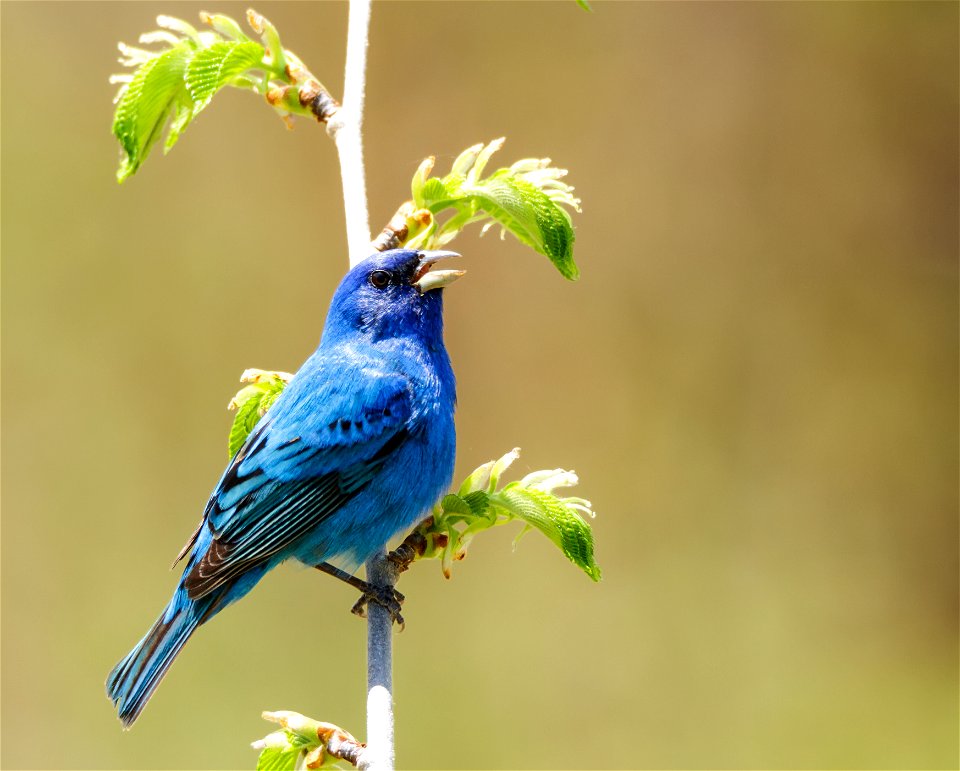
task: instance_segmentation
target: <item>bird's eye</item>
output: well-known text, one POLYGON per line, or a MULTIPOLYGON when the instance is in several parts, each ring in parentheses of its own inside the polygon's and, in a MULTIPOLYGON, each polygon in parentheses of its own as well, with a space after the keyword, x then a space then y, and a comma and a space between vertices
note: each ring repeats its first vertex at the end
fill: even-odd
POLYGON ((369 277, 370 282, 376 289, 384 289, 390 282, 390 274, 388 271, 380 270, 376 270, 371 273, 369 277))

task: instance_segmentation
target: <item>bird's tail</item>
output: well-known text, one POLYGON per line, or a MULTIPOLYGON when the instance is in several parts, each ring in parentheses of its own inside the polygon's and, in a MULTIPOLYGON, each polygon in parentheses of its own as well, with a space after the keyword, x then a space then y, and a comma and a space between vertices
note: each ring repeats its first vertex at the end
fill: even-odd
POLYGON ((130 727, 140 714, 175 658, 196 628, 219 609, 217 601, 221 597, 205 597, 197 601, 188 600, 184 589, 180 586, 164 611, 141 641, 118 664, 109 675, 106 684, 107 693, 117 709, 120 718, 125 727, 130 727))

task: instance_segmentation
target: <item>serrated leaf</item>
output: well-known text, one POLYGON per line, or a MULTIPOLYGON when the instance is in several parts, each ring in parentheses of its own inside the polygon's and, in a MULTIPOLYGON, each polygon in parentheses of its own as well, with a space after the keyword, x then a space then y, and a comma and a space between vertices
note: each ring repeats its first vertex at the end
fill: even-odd
POLYGON ((192 41, 187 40, 147 60, 137 69, 119 101, 114 117, 113 132, 120 142, 125 154, 117 174, 118 181, 122 182, 136 172, 161 134, 164 126, 170 118, 192 102, 185 87, 184 76, 188 64, 196 49, 192 41))
POLYGON ((469 506, 470 512, 473 516, 484 516, 487 512, 489 508, 489 497, 487 493, 480 490, 469 493, 461 499, 469 506))
POLYGON ((262 750, 258 758, 256 769, 259 771, 294 771, 297 767, 297 763, 301 752, 300 748, 281 749, 281 748, 268 747, 262 750))
POLYGON ((168 152, 178 140, 180 135, 192 118, 193 114, 193 105, 188 101, 185 102, 178 100, 166 139, 164 143, 164 153, 168 152))
POLYGON ((569 560, 579 567, 596 582, 600 580, 601 572, 594 558, 594 546, 591 528, 571 507, 564 504, 563 500, 543 491, 532 488, 525 488, 516 483, 512 483, 491 497, 491 502, 506 509, 509 513, 542 532, 562 550, 569 560))
POLYGON ((420 190, 420 200, 416 201, 418 208, 426 208, 436 213, 462 200, 464 196, 460 189, 464 178, 453 175, 448 175, 442 179, 434 177, 427 179, 423 184, 420 190))
POLYGON ((480 179, 491 157, 502 148, 505 139, 499 138, 485 145, 477 144, 462 152, 454 161, 450 173, 441 178, 427 178, 433 167, 433 158, 426 159, 415 173, 411 186, 414 206, 427 209, 434 215, 436 226, 422 232, 416 244, 418 248, 439 248, 455 238, 467 225, 486 221, 481 234, 495 222, 526 245, 549 258, 565 278, 575 280, 579 278, 579 270, 573 258, 574 232, 571 217, 564 205, 580 212, 580 200, 573 195, 574 187, 560 180, 567 174, 567 170, 553 167, 549 158, 529 158, 520 160, 508 168, 502 168, 485 179, 480 179), (435 218, 449 208, 457 213, 442 222, 435 218))
POLYGON ((193 118, 205 108, 217 92, 247 70, 254 68, 262 62, 265 50, 259 43, 249 42, 220 41, 215 43, 197 52, 190 62, 185 75, 186 86, 193 103, 193 118))
POLYGON ((282 391, 284 386, 282 384, 278 390, 271 390, 264 394, 264 395, 260 401, 259 411, 261 415, 268 411, 279 396, 282 391))
POLYGON ((523 243, 549 258, 565 278, 575 280, 579 278, 579 270, 573 258, 573 246, 575 237, 569 213, 552 200, 545 192, 531 183, 512 174, 509 169, 501 169, 489 178, 463 190, 477 199, 481 208, 488 212, 499 224, 523 243))
POLYGON ((261 378, 240 390, 230 402, 229 408, 237 411, 229 434, 228 445, 228 456, 232 458, 244 443, 249 434, 285 388, 286 381, 275 373, 265 373, 261 378))
POLYGON ((228 441, 228 457, 232 458, 244 443, 247 437, 260 419, 259 404, 263 394, 262 389, 254 385, 246 387, 239 392, 235 398, 238 404, 237 413, 232 424, 228 441))
POLYGON ((462 498, 455 494, 448 494, 442 499, 440 504, 443 511, 446 513, 458 514, 466 516, 471 516, 473 512, 469 504, 462 498))

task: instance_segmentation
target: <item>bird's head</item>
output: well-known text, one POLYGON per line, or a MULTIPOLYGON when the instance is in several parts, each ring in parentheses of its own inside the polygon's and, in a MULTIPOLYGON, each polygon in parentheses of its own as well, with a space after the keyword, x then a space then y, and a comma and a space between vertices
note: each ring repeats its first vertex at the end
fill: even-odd
POLYGON ((338 337, 359 331, 370 334, 376 339, 420 333, 428 335, 442 332, 442 289, 464 274, 463 270, 433 270, 434 263, 459 255, 453 252, 440 251, 390 250, 374 254, 351 269, 341 282, 333 298, 324 333, 324 339, 332 335, 338 337))

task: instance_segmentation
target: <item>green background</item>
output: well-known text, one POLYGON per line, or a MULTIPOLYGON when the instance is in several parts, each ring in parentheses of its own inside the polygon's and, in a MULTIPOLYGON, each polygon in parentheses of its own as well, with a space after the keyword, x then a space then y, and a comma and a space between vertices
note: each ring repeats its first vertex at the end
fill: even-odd
MULTIPOLYGON (((447 292, 447 342, 459 379, 458 476, 518 444, 524 449, 516 470, 575 467, 599 515, 594 524, 604 581, 595 586, 543 538, 531 534, 512 552, 514 530, 480 537, 448 583, 435 562, 417 566, 402 580, 407 624, 395 647, 398 754, 403 768, 957 767, 958 481, 958 7, 957 3, 597 4, 592 15, 563 4, 380 3, 374 7, 365 134, 372 223, 378 228, 405 198, 417 163, 435 153, 441 172, 466 145, 507 135, 500 162, 548 154, 567 169, 584 202, 575 250, 584 278, 573 285, 517 242, 467 233, 456 242, 470 276, 447 292)), ((241 17, 246 5, 231 3, 2 3, 3 510, 2 767, 13 769, 252 768, 257 756, 246 744, 267 732, 260 710, 292 708, 363 734, 365 625, 347 613, 355 594, 317 573, 285 567, 195 637, 132 732, 123 734, 102 691, 106 673, 151 624, 177 580, 166 568, 192 530, 226 459, 227 404, 245 367, 293 370, 315 348, 330 295, 347 264, 336 155, 322 129, 300 120, 292 133, 253 94, 221 94, 165 160, 156 152, 124 187, 113 181, 119 151, 110 131, 117 40, 133 43, 160 12, 195 20, 201 8, 241 17)), ((259 4, 319 78, 340 93, 347 9, 344 4, 259 4)))

